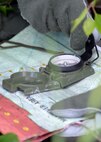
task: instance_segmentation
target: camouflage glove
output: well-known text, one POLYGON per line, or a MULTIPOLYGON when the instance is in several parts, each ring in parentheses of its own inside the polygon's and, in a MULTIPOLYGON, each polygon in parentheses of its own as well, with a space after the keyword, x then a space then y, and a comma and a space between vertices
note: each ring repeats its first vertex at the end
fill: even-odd
POLYGON ((66 33, 66 35, 70 37, 71 48, 72 48, 75 50, 80 50, 84 48, 87 38, 84 33, 82 27, 82 23, 80 24, 76 30, 72 33, 69 31, 71 31, 72 21, 78 17, 81 13, 85 7, 83 0, 40 0, 29 0, 31 1, 25 0, 18 0, 19 7, 21 11, 22 16, 38 31, 43 33, 50 32, 55 32, 60 31, 66 33))

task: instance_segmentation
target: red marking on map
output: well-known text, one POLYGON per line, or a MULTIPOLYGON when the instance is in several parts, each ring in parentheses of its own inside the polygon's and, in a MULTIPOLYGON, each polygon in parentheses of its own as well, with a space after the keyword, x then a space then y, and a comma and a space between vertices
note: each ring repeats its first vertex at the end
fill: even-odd
MULTIPOLYGON (((22 142, 29 139, 35 140, 39 137, 45 136, 44 139, 45 137, 46 139, 46 135, 50 133, 46 130, 40 127, 34 122, 29 118, 28 119, 29 112, 20 107, 14 103, 13 102, 2 95, 0 93, 0 132, 3 134, 9 133, 11 132, 16 134, 19 138, 21 142, 22 142)), ((38 141, 40 141, 39 139, 38 141)))

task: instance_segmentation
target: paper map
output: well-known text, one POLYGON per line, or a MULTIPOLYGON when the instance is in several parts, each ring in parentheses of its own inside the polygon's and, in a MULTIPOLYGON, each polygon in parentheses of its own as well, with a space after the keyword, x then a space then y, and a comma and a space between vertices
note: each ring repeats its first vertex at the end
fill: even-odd
MULTIPOLYGON (((101 84, 101 63, 100 65, 101 58, 101 54, 99 59, 93 64, 93 68, 95 69, 95 74, 65 89, 52 91, 43 93, 35 94, 28 97, 23 95, 23 93, 19 91, 15 93, 10 93, 3 89, 2 86, 2 80, 10 77, 11 74, 20 71, 38 71, 39 67, 44 66, 48 63, 48 61, 52 55, 52 54, 47 53, 32 49, 33 48, 18 47, 16 48, 4 49, 0 49, 0 91, 3 95, 11 100, 21 107, 25 109, 30 113, 29 118, 43 128, 49 131, 50 132, 60 129, 72 122, 76 121, 76 119, 69 119, 63 120, 52 115, 49 112, 50 107, 55 103, 68 97, 82 93, 92 89, 96 87, 100 84, 101 84)), ((20 42, 26 44, 39 46, 54 50, 60 51, 71 52, 67 48, 63 47, 65 46, 69 47, 69 40, 66 36, 59 33, 59 37, 58 38, 57 33, 44 35, 37 32, 30 26, 29 26, 11 40, 14 41, 20 42)), ((8 45, 7 44, 6 42, 3 46, 4 46, 8 45)))

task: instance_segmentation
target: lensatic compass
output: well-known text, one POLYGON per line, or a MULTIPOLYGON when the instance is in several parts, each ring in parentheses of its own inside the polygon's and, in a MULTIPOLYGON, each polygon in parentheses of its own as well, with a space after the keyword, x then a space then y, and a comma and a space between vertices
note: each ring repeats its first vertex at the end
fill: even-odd
POLYGON ((39 72, 18 72, 11 75, 9 79, 5 79, 2 84, 3 88, 13 93, 19 90, 19 91, 23 91, 25 95, 32 95, 32 94, 44 92, 53 90, 65 88, 70 85, 79 81, 93 74, 94 74, 94 70, 91 66, 91 64, 86 64, 86 63, 82 61, 81 57, 74 54, 59 54, 50 58, 50 59, 46 67, 45 68, 43 67, 39 68, 39 72))

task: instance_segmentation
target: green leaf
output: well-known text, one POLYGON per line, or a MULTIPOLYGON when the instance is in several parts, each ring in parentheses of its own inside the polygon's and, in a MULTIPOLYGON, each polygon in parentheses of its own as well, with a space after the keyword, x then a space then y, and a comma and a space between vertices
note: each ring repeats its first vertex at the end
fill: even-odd
POLYGON ((0 12, 1 12, 6 15, 7 15, 7 6, 5 5, 1 6, 0 7, 0 12))
POLYGON ((97 14, 96 12, 95 17, 95 23, 96 27, 101 34, 101 14, 97 14))
POLYGON ((96 141, 95 138, 96 140, 94 132, 87 129, 84 124, 84 128, 89 131, 88 132, 87 134, 82 136, 78 138, 77 142, 95 142, 96 141))
POLYGON ((18 138, 15 134, 11 133, 7 133, 9 134, 1 135, 0 138, 0 142, 19 142, 19 139, 18 138))
POLYGON ((83 25, 83 29, 86 35, 89 36, 93 31, 95 27, 95 21, 90 19, 91 18, 87 18, 87 21, 86 19, 83 25))
POLYGON ((7 15, 7 13, 14 10, 14 8, 10 6, 2 5, 4 6, 0 6, 0 12, 1 12, 5 15, 7 15))
POLYGON ((86 15, 88 11, 86 7, 77 19, 73 21, 73 25, 71 31, 72 32, 76 29, 78 25, 82 22, 86 15))

